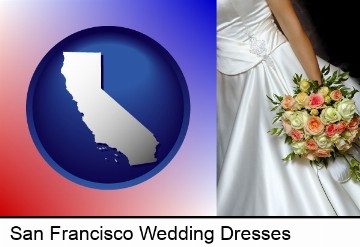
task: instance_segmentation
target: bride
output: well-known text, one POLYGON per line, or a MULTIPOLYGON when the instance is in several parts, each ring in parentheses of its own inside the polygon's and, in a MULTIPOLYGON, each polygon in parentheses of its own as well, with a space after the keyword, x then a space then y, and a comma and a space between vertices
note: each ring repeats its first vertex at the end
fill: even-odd
MULTIPOLYGON (((292 94, 293 87, 292 78, 295 73, 301 74, 308 79, 316 80, 321 83, 320 67, 327 65, 325 61, 315 56, 312 46, 299 21, 289 0, 217 0, 217 88, 218 178, 218 215, 250 215, 329 216, 333 215, 346 216, 360 215, 360 185, 350 180, 345 182, 336 179, 336 170, 346 165, 344 160, 337 160, 338 164, 330 163, 328 168, 319 169, 311 167, 308 160, 302 159, 286 162, 281 161, 290 152, 290 148, 279 138, 268 134, 274 115, 270 110, 272 106, 265 97, 274 93, 281 95, 292 94), (274 21, 274 16, 281 29, 280 31, 274 21)), ((345 83, 349 87, 359 88, 358 84, 350 79, 345 83)), ((357 103, 357 108, 360 109, 360 92, 353 98, 357 103)), ((338 69, 331 66, 332 72, 338 69)))

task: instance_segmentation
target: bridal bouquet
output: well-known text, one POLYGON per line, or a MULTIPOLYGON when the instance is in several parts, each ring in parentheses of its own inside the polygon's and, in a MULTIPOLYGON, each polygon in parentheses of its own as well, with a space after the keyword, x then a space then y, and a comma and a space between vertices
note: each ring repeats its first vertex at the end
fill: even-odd
POLYGON ((285 143, 289 144, 293 151, 282 160, 292 160, 298 157, 303 157, 309 159, 311 164, 322 166, 328 166, 328 159, 335 159, 342 156, 347 162, 350 168, 350 175, 353 180, 360 182, 359 162, 349 150, 352 146, 357 145, 360 133, 359 128, 360 117, 357 111, 353 97, 359 91, 354 88, 352 90, 348 88, 342 83, 348 79, 348 73, 341 73, 337 71, 330 75, 330 66, 322 68, 323 83, 321 85, 316 81, 302 79, 302 75, 294 74, 293 81, 295 85, 294 90, 294 95, 290 95, 280 96, 275 94, 271 97, 267 96, 274 106, 271 110, 277 112, 272 125, 280 120, 282 127, 276 128, 272 128, 269 132, 273 135, 279 136, 285 133, 285 143))

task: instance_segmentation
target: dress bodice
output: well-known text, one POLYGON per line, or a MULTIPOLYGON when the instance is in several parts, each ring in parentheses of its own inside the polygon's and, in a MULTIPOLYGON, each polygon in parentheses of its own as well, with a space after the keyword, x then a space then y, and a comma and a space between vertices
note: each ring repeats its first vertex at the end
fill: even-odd
POLYGON ((227 35, 236 35, 240 33, 246 28, 251 29, 255 28, 257 24, 262 22, 271 17, 272 14, 270 9, 267 4, 266 0, 217 0, 217 31, 221 33, 226 32, 227 35))
POLYGON ((281 44, 287 40, 280 31, 275 23, 272 13, 268 5, 266 0, 217 0, 217 67, 220 72, 230 75, 241 73, 253 67, 260 62, 268 59, 269 54, 281 44))

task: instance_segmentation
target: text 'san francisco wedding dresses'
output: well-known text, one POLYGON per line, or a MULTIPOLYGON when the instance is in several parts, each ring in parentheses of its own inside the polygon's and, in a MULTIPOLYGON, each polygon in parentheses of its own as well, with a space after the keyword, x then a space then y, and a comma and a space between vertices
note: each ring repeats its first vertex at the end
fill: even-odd
MULTIPOLYGON (((295 73, 306 74, 283 34, 279 30, 274 21, 271 11, 268 6, 266 0, 217 0, 217 7, 217 94, 218 114, 217 118, 218 130, 218 215, 360 215, 360 185, 355 183, 351 180, 345 183, 341 183, 334 179, 330 169, 324 169, 318 170, 310 166, 308 160, 302 159, 285 163, 281 159, 291 152, 290 148, 279 138, 268 134, 274 115, 270 110, 272 105, 267 101, 266 96, 275 93, 279 95, 292 94, 292 78, 295 73)), ((358 84, 349 79, 346 84, 351 87, 359 88, 358 84)), ((360 92, 354 98, 357 103, 357 108, 360 109, 360 92)), ((328 64, 319 58, 320 68, 328 64)), ((332 67, 332 72, 338 68, 332 67)))

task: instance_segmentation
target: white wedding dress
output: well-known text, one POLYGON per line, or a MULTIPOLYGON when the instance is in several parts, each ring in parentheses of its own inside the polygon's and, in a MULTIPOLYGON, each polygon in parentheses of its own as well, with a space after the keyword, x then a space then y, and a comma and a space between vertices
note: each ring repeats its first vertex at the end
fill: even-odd
MULTIPOLYGON (((217 85, 218 181, 218 215, 259 216, 330 216, 334 215, 345 216, 351 216, 360 215, 360 185, 351 180, 341 184, 331 173, 331 163, 329 169, 324 168, 320 170, 311 167, 307 159, 299 159, 285 163, 281 159, 291 152, 290 147, 285 144, 283 139, 268 134, 275 113, 270 111, 271 105, 266 96, 275 93, 281 95, 292 94, 294 85, 292 79, 294 73, 306 74, 283 34, 278 30, 266 0, 217 0, 217 85)), ((359 84, 349 79, 346 84, 359 89, 359 84)), ((357 103, 357 108, 360 109, 360 92, 354 98, 357 103)), ((328 64, 319 58, 320 68, 328 64)), ((342 164, 346 165, 345 161, 339 160, 342 164)), ((338 68, 331 67, 332 71, 338 68)))

